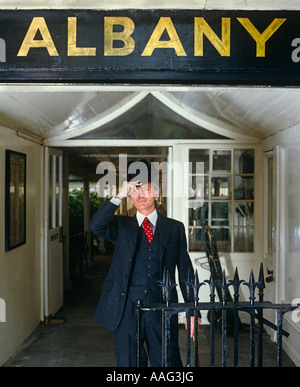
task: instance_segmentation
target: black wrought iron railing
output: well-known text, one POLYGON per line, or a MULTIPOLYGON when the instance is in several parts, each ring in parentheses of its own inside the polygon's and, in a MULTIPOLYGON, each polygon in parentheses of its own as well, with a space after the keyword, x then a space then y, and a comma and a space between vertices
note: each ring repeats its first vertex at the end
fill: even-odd
POLYGON ((218 320, 221 333, 222 348, 221 361, 221 367, 227 367, 227 339, 229 335, 233 337, 233 363, 235 367, 239 366, 239 341, 240 323, 239 312, 245 312, 249 314, 249 367, 263 367, 263 342, 264 324, 277 331, 277 346, 276 363, 277 367, 282 367, 282 338, 289 335, 283 328, 283 318, 285 314, 299 307, 288 304, 275 304, 264 300, 264 292, 265 286, 263 268, 261 263, 258 281, 256 283, 252 269, 248 282, 239 279, 238 271, 236 268, 233 280, 227 280, 224 270, 222 280, 213 278, 213 273, 208 281, 199 282, 197 270, 193 276, 189 275, 186 286, 189 299, 189 303, 171 303, 170 297, 172 288, 177 285, 171 282, 168 272, 164 272, 162 281, 158 284, 162 289, 163 303, 148 306, 138 303, 136 307, 137 315, 137 366, 139 366, 139 358, 141 344, 140 339, 140 323, 142 314, 160 310, 162 317, 162 367, 168 367, 170 363, 170 320, 173 315, 185 312, 187 317, 186 362, 187 367, 197 367, 199 363, 197 317, 201 311, 208 311, 210 326, 210 366, 215 366, 215 349, 216 325, 214 321, 218 320), (201 286, 209 286, 210 292, 210 302, 202 302, 198 300, 201 286), (264 312, 267 308, 277 311, 277 325, 264 318, 264 312), (240 302, 240 286, 246 286, 249 291, 249 300, 240 302), (189 316, 195 316, 194 323, 194 335, 192 340, 190 339, 191 325, 189 316), (233 290, 233 297, 228 297, 230 286, 233 290), (217 287, 220 300, 215 300, 217 287))

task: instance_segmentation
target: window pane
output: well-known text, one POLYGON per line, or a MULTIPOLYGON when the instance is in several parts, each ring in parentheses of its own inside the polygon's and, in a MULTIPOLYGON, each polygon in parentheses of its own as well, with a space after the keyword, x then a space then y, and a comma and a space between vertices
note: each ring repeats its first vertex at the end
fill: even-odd
POLYGON ((235 203, 234 206, 234 225, 237 226, 253 226, 254 224, 254 203, 235 203))
POLYGON ((219 171, 231 173, 231 150, 216 150, 214 151, 213 152, 213 171, 219 171))
POLYGON ((254 149, 240 149, 234 151, 234 173, 243 174, 253 174, 254 172, 254 149))
POLYGON ((208 173, 209 171, 209 150, 207 149, 201 149, 197 150, 190 150, 189 155, 189 161, 192 162, 192 171, 191 169, 190 173, 199 173, 199 167, 197 171, 196 167, 198 165, 195 163, 204 163, 204 167, 203 171, 204 173, 208 173))
POLYGON ((197 228, 189 227, 189 250, 192 251, 206 251, 205 239, 205 235, 202 229, 203 228, 197 228))
POLYGON ((234 252, 253 252, 254 250, 254 229, 243 228, 239 228, 234 230, 234 252))
POLYGON ((231 210, 232 206, 231 203, 217 202, 219 203, 212 203, 212 226, 232 226, 232 221, 231 210))
MULTIPOLYGON (((189 199, 193 199, 202 201, 204 200, 208 200, 209 196, 209 190, 208 183, 209 181, 207 176, 190 176, 189 179, 189 185, 190 183, 189 192, 189 199)), ((196 207, 198 206, 197 204, 196 207)))
POLYGON ((212 177, 211 193, 212 199, 220 199, 227 200, 231 198, 231 177, 227 176, 229 177, 212 177))
POLYGON ((223 228, 224 229, 213 229, 213 233, 214 233, 217 244, 218 251, 221 252, 231 252, 231 233, 232 233, 231 229, 227 229, 223 228))
POLYGON ((201 225, 203 223, 210 226, 214 233, 219 252, 254 252, 254 193, 255 149, 242 149, 199 149, 190 150, 189 155, 190 166, 189 171, 189 199, 188 203, 189 219, 189 239, 191 251, 203 251, 206 249, 202 245, 205 241, 201 225))
POLYGON ((235 176, 234 179, 234 199, 237 200, 253 200, 254 198, 254 177, 250 176, 235 176))
POLYGON ((200 226, 202 222, 203 223, 208 224, 208 203, 202 203, 202 206, 197 208, 190 208, 189 211, 189 225, 192 226, 200 226))

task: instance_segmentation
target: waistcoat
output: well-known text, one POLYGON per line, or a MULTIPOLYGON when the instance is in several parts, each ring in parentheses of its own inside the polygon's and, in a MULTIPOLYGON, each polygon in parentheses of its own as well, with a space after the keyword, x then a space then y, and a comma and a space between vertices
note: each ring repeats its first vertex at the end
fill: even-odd
POLYGON ((139 235, 138 235, 136 251, 134 259, 134 263, 131 274, 131 279, 129 287, 129 297, 136 303, 138 300, 143 301, 147 296, 147 302, 160 302, 161 289, 156 282, 162 278, 161 269, 161 264, 159 258, 159 251, 160 241, 159 234, 160 234, 158 222, 156 228, 151 245, 148 241, 142 226, 139 229, 139 235))

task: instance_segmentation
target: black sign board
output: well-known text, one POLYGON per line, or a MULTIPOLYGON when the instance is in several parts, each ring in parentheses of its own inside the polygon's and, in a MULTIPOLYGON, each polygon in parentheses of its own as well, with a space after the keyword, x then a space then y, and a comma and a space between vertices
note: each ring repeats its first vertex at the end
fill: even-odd
POLYGON ((15 10, 13 11, 0 11, 0 82, 51 82, 184 84, 300 86, 300 11, 213 11, 191 10, 15 10))

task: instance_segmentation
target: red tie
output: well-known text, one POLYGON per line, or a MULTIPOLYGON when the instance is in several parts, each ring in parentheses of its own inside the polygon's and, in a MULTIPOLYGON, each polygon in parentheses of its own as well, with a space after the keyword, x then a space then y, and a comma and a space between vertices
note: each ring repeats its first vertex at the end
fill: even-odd
POLYGON ((151 244, 153 237, 153 233, 152 228, 148 222, 148 218, 146 217, 145 216, 143 223, 143 225, 142 225, 148 240, 149 244, 151 244))

